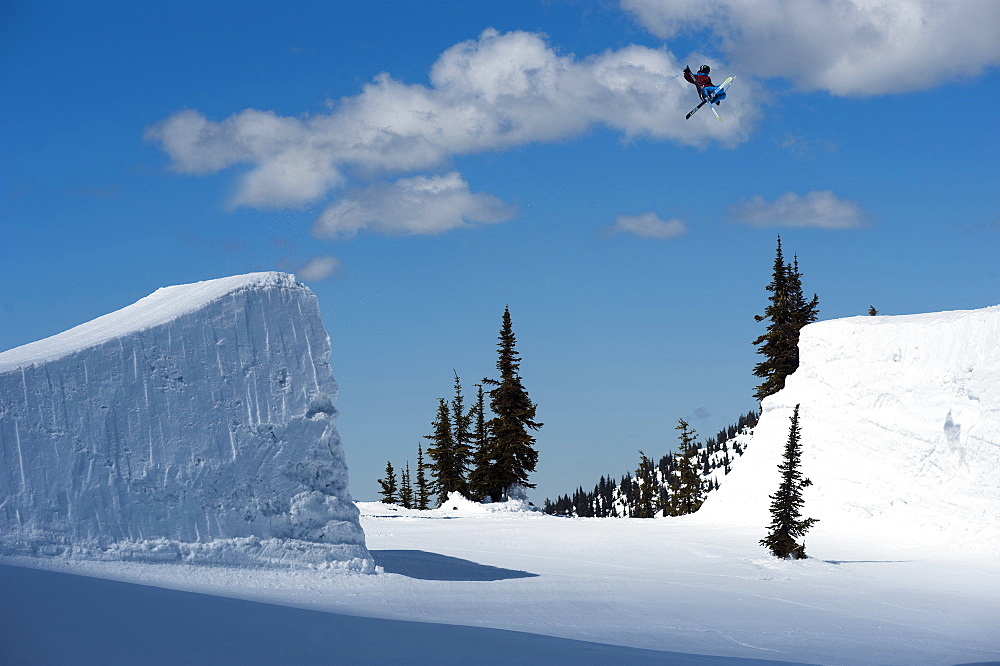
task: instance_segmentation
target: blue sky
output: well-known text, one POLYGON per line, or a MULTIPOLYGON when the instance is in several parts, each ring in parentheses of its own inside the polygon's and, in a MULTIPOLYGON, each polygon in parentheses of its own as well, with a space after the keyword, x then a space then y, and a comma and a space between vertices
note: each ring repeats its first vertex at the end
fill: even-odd
POLYGON ((0 350, 28 343, 123 307, 163 286, 261 270, 293 271, 317 293, 333 343, 343 436, 355 498, 374 499, 385 462, 413 464, 440 397, 451 397, 454 370, 468 387, 493 371, 503 307, 510 306, 526 387, 540 408, 535 503, 635 468, 639 449, 658 457, 674 446, 679 417, 707 437, 753 408, 755 348, 778 233, 787 255, 798 254, 806 291, 819 294, 821 319, 863 315, 872 304, 884 315, 973 308, 1000 304, 1000 125, 997 121, 1000 5, 992 0, 862 2, 701 0, 600 2, 218 2, 17 2, 0 8, 0 271, 0 350), (685 121, 697 98, 693 87, 671 75, 708 62, 716 79, 737 76, 717 121, 706 109, 685 121))

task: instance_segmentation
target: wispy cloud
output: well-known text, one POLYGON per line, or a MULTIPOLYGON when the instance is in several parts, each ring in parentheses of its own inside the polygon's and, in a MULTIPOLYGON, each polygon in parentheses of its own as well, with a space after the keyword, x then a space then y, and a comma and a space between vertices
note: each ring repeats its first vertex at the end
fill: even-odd
MULTIPOLYGON (((336 100, 328 113, 291 117, 254 109, 243 110, 217 123, 195 109, 178 112, 146 130, 146 135, 170 156, 174 170, 191 175, 208 174, 245 164, 231 201, 232 206, 271 207, 299 207, 319 202, 351 187, 345 199, 333 202, 317 226, 320 231, 351 227, 349 207, 363 197, 366 210, 373 206, 373 194, 393 194, 399 187, 381 185, 364 191, 364 184, 402 176, 420 176, 448 169, 456 156, 501 150, 536 142, 561 141, 577 137, 597 126, 610 127, 625 138, 646 137, 699 146, 711 140, 733 143, 746 140, 757 111, 742 99, 727 106, 727 123, 706 123, 696 131, 682 118, 691 105, 691 90, 686 86, 657 86, 683 67, 670 52, 632 45, 583 58, 558 53, 540 34, 521 32, 500 33, 492 29, 444 51, 430 69, 430 85, 410 85, 381 73, 357 95, 336 100)), ((406 233, 438 232, 447 222, 403 224, 406 233)), ((371 221, 363 225, 372 230, 400 230, 396 225, 371 221)))
POLYGON ((442 176, 423 176, 401 179, 391 183, 376 183, 365 188, 349 191, 337 202, 328 208, 315 223, 313 230, 314 235, 321 238, 336 238, 353 235, 363 231, 401 235, 436 234, 477 223, 495 223, 511 219, 515 210, 492 195, 473 192, 456 171, 442 176))
POLYGON ((729 211, 730 219, 736 222, 761 227, 810 227, 826 229, 848 229, 862 226, 871 215, 855 202, 839 199, 830 190, 809 192, 804 197, 792 192, 783 194, 773 202, 767 202, 760 196, 755 196, 732 205, 729 211))
POLYGON ((311 282, 321 281, 337 275, 340 269, 341 264, 340 260, 333 256, 326 255, 311 258, 301 267, 295 271, 297 278, 311 282))
POLYGON ((687 233, 687 226, 682 220, 674 218, 664 222, 654 212, 648 212, 643 214, 635 216, 622 215, 618 216, 613 224, 605 229, 610 233, 624 233, 636 235, 641 237, 665 240, 675 239, 687 233))
POLYGON ((621 0, 622 7, 633 14, 650 32, 665 39, 685 30, 702 29, 712 30, 719 38, 723 54, 742 70, 759 77, 788 77, 804 90, 826 90, 836 95, 867 96, 926 89, 962 77, 975 77, 988 67, 1000 65, 1000 3, 995 0, 964 0, 960 3, 931 0, 753 0, 621 0))
POLYGON ((777 142, 778 146, 787 151, 794 157, 801 160, 813 160, 817 153, 827 154, 832 153, 837 151, 837 144, 823 139, 810 139, 789 133, 781 140, 777 142))

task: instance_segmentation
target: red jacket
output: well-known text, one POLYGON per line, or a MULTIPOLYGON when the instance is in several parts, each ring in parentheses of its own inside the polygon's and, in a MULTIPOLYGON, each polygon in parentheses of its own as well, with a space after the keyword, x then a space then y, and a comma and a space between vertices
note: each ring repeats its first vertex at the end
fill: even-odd
POLYGON ((699 73, 693 74, 687 69, 684 73, 685 79, 698 87, 699 93, 705 86, 714 86, 713 82, 708 74, 701 74, 699 73))

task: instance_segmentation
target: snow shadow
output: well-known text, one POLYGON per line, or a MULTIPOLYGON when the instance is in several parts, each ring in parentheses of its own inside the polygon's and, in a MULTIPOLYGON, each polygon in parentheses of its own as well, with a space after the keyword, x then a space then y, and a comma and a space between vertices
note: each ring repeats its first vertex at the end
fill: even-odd
POLYGON ((788 663, 639 649, 497 629, 349 616, 21 567, 0 565, 0 663, 5 666, 92 665, 192 666, 230 664, 243 666, 270 665, 372 664, 512 666, 519 664, 673 664, 677 665, 780 664, 788 663))
POLYGON ((393 573, 417 579, 444 581, 491 581, 535 577, 535 573, 489 566, 466 560, 421 550, 369 550, 377 566, 381 566, 386 573, 393 573))
POLYGON ((910 560, 821 560, 825 563, 834 565, 855 564, 868 564, 891 563, 907 563, 912 561, 910 560))

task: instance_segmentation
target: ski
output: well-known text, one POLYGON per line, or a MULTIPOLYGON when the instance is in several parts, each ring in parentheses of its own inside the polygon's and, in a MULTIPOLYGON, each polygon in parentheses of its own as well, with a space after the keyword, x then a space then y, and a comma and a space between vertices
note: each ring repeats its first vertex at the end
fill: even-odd
MULTIPOLYGON (((710 105, 718 94, 718 92, 710 98, 703 100, 693 109, 686 115, 686 119, 690 119, 699 109, 707 103, 710 105)), ((736 77, 729 77, 718 87, 718 91, 725 92, 734 79, 736 77)), ((717 120, 722 121, 721 117, 713 106, 710 107, 717 120)))
POLYGON ((686 115, 686 119, 688 119, 694 115, 699 109, 707 103, 707 100, 703 100, 693 109, 686 115))

